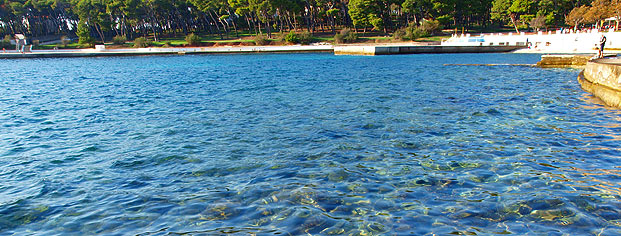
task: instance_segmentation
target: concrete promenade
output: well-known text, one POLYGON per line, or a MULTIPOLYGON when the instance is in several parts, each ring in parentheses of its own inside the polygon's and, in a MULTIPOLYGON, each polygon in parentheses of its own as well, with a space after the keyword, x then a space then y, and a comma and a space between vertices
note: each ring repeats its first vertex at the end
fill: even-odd
POLYGON ((404 54, 437 53, 493 53, 510 52, 524 47, 522 46, 454 46, 432 45, 365 45, 361 46, 334 46, 334 53, 338 55, 381 55, 404 54))
POLYGON ((337 46, 329 45, 306 45, 270 46, 248 46, 202 47, 166 48, 139 48, 105 49, 101 48, 93 49, 75 49, 53 50, 33 50, 30 52, 21 53, 14 50, 8 50, 0 54, 0 59, 19 58, 71 57, 89 57, 112 56, 133 56, 167 54, 230 53, 258 53, 313 52, 333 52, 337 54, 362 55, 414 54, 417 53, 478 53, 501 52, 508 52, 524 47, 508 46, 492 46, 488 47, 470 46, 453 46, 425 45, 406 43, 398 43, 394 44, 370 45, 341 45, 337 46))
POLYGON ((290 46, 252 46, 226 47, 195 47, 173 48, 134 48, 112 49, 73 49, 51 50, 32 50, 32 52, 21 53, 14 50, 8 50, 0 54, 0 59, 19 58, 34 58, 57 57, 89 57, 112 56, 136 56, 147 55, 180 54, 216 53, 268 53, 291 52, 333 52, 333 45, 309 45, 305 46, 297 45, 290 46))
POLYGON ((621 108, 621 59, 614 58, 612 59, 600 59, 587 62, 584 70, 579 75, 578 80, 584 90, 592 94, 602 100, 606 104, 613 107, 621 108))

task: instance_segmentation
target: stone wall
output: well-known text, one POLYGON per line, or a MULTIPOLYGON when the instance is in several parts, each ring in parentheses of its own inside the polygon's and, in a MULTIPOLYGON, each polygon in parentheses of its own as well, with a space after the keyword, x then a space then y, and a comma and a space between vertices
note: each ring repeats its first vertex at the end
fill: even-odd
POLYGON ((578 80, 584 90, 591 93, 602 100, 606 104, 613 107, 621 108, 621 60, 617 59, 598 59, 600 60, 589 61, 585 67, 584 71, 581 72, 578 80))
POLYGON ((548 68, 564 68, 568 67, 573 68, 580 68, 584 67, 587 63, 594 55, 542 55, 541 61, 537 63, 537 67, 548 68))

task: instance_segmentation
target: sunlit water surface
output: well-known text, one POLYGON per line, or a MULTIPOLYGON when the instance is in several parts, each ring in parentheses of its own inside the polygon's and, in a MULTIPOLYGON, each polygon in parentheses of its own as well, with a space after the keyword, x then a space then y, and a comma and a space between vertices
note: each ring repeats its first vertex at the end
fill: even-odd
POLYGON ((407 55, 364 57, 323 54, 253 54, 245 55, 213 55, 10 60, 0 61, 0 235, 197 235, 230 234, 239 235, 435 235, 458 234, 483 235, 503 234, 530 235, 621 235, 620 170, 621 112, 603 106, 580 88, 576 80, 578 69, 544 69, 516 66, 461 66, 444 64, 485 63, 536 63, 540 55, 486 54, 407 55))

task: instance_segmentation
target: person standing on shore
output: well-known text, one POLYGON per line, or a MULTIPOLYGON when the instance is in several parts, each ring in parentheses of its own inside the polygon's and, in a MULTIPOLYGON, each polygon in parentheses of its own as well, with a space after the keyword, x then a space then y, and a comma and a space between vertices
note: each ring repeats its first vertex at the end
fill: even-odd
POLYGON ((603 58, 603 54, 604 48, 606 41, 606 37, 602 34, 600 38, 600 42, 598 54, 598 58, 603 58))

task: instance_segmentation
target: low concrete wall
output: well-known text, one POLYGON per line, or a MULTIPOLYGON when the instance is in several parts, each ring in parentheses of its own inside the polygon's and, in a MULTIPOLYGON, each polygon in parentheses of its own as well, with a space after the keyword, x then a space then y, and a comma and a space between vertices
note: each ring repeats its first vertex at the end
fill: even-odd
POLYGON ((397 45, 393 46, 338 46, 334 47, 334 53, 338 55, 380 55, 403 54, 435 53, 489 53, 510 52, 520 48, 524 48, 524 46, 416 46, 406 45, 402 46, 397 45))
POLYGON ((584 90, 591 93, 602 100, 606 104, 613 107, 621 108, 621 59, 598 59, 600 60, 589 61, 586 65, 584 70, 579 75, 578 80, 584 90))
POLYGON ((376 55, 376 46, 335 46, 334 49, 334 54, 339 55, 376 55))
POLYGON ((28 53, 21 53, 14 50, 10 50, 6 52, 0 52, 0 59, 25 58, 67 57, 92 57, 115 56, 135 56, 150 55, 173 54, 182 54, 214 53, 280 53, 309 52, 333 52, 333 45, 309 45, 307 46, 297 45, 291 46, 254 46, 232 47, 202 47, 180 48, 135 48, 113 49, 97 48, 99 49, 73 49, 51 50, 34 50, 28 53))

